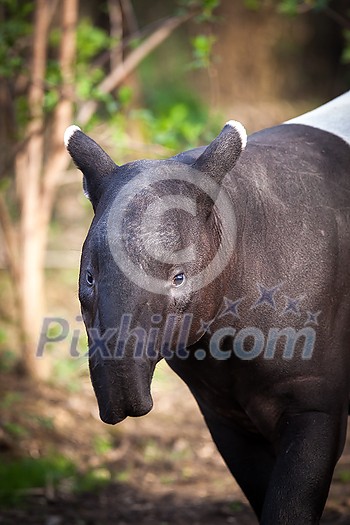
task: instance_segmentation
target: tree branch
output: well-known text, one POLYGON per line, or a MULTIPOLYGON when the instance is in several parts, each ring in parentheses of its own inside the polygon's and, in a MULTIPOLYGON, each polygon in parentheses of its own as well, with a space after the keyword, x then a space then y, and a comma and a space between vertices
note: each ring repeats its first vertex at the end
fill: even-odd
MULTIPOLYGON (((101 93, 105 94, 110 93, 120 85, 125 79, 142 61, 148 55, 172 34, 177 28, 195 15, 195 13, 190 13, 183 16, 175 17, 166 20, 145 40, 133 51, 131 51, 124 61, 120 64, 99 84, 98 89, 101 93)), ((77 121, 82 125, 86 124, 94 114, 98 106, 98 101, 94 100, 89 100, 80 109, 77 116, 77 121)))
POLYGON ((116 44, 110 51, 110 62, 112 70, 116 68, 123 60, 123 49, 121 45, 120 45, 123 39, 123 16, 119 0, 108 0, 107 5, 108 5, 108 9, 110 24, 110 34, 116 44))
POLYGON ((120 0, 121 10, 122 8, 123 15, 125 19, 127 31, 128 34, 136 34, 138 31, 138 26, 137 21, 134 10, 132 4, 130 0, 120 0))
POLYGON ((333 9, 329 7, 326 6, 324 9, 325 14, 336 22, 341 26, 346 29, 350 29, 350 20, 349 18, 345 16, 340 14, 333 9))

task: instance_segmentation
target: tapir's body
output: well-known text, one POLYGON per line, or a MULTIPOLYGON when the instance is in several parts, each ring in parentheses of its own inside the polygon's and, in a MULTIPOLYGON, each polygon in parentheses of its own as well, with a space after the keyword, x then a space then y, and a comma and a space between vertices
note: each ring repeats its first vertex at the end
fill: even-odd
POLYGON ((68 150, 85 175, 85 184, 96 214, 83 250, 80 296, 90 343, 90 369, 103 420, 114 424, 128 415, 141 415, 151 409, 150 384, 155 363, 163 356, 188 385, 196 399, 221 454, 252 505, 262 524, 319 524, 336 461, 343 450, 349 406, 350 371, 350 94, 341 96, 341 104, 330 106, 319 123, 317 113, 249 136, 246 148, 241 125, 230 122, 210 146, 187 152, 166 161, 141 161, 117 168, 99 147, 75 128, 68 135, 68 150), (216 181, 214 189, 198 188, 201 178, 216 181), (161 224, 151 219, 158 213, 165 218, 161 224), (196 201, 195 214, 188 199, 196 201), (133 315, 126 323, 123 315, 133 315))

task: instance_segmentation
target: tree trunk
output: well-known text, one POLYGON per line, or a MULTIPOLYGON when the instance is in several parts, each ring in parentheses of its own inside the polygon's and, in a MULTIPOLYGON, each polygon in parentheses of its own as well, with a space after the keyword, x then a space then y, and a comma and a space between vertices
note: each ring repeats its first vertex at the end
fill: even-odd
POLYGON ((22 239, 23 243, 20 270, 20 277, 18 285, 19 311, 19 328, 21 340, 22 354, 18 367, 20 372, 33 378, 42 379, 47 379, 49 374, 49 363, 47 359, 40 360, 36 358, 36 351, 40 333, 43 318, 44 306, 44 274, 45 232, 36 224, 37 232, 28 234, 29 228, 35 224, 33 220, 28 221, 26 225, 22 219, 23 226, 22 233, 22 239))
POLYGON ((48 2, 44 0, 37 0, 35 13, 33 47, 31 70, 31 82, 28 95, 29 106, 31 113, 31 117, 27 130, 28 142, 16 164, 17 171, 16 176, 21 213, 20 224, 20 256, 18 289, 19 305, 19 320, 21 336, 22 354, 20 365, 21 371, 33 377, 41 377, 46 376, 46 369, 44 361, 39 362, 36 358, 35 353, 43 312, 43 297, 44 293, 43 274, 43 233, 40 227, 39 215, 40 211, 39 192, 43 161, 44 143, 43 127, 44 121, 43 103, 44 97, 44 81, 46 69, 47 51, 47 41, 49 25, 49 15, 48 2))
POLYGON ((59 52, 59 61, 62 78, 62 94, 54 113, 50 138, 50 144, 46 144, 44 136, 45 115, 43 111, 44 83, 46 68, 46 51, 49 23, 51 17, 50 4, 47 0, 38 0, 36 6, 35 24, 33 48, 32 82, 29 94, 29 100, 32 111, 32 118, 27 131, 29 138, 27 146, 17 159, 17 175, 16 179, 21 206, 20 235, 20 256, 18 289, 19 305, 19 320, 23 355, 20 365, 20 371, 34 378, 46 379, 50 371, 50 361, 44 356, 41 360, 35 356, 44 314, 45 280, 45 254, 49 223, 51 215, 54 197, 60 174, 68 167, 69 158, 64 149, 62 139, 64 131, 72 120, 72 112, 73 66, 75 58, 75 37, 78 8, 78 0, 62 0, 61 40, 59 52), (48 160, 44 156, 44 147, 49 151, 48 160))

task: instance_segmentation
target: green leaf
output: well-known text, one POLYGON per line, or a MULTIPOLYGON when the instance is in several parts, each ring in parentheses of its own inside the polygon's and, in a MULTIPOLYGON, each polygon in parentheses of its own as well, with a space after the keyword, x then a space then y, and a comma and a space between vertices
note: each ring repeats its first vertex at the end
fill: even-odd
POLYGON ((121 105, 124 106, 128 105, 131 101, 133 97, 134 92, 132 88, 129 86, 123 86, 119 89, 118 94, 118 98, 121 105))
POLYGON ((322 10, 326 8, 330 3, 330 0, 314 0, 315 2, 315 10, 322 10))
POLYGON ((3 8, 4 19, 1 24, 0 37, 0 75, 6 77, 10 77, 20 71, 25 63, 25 49, 28 45, 29 39, 27 38, 32 32, 33 28, 30 22, 30 17, 28 16, 33 9, 33 2, 14 0, 0 0, 0 4, 3 8))
POLYGON ((59 92, 56 90, 51 89, 51 90, 45 93, 44 100, 44 109, 46 113, 51 113, 55 108, 56 107, 59 100, 59 92))
POLYGON ((345 64, 349 64, 350 62, 350 30, 345 30, 344 33, 344 38, 345 42, 344 49, 342 54, 341 61, 345 64))
POLYGON ((277 10, 280 13, 286 15, 293 16, 297 15, 298 11, 299 0, 281 0, 278 5, 277 10))
POLYGON ((254 11, 258 10, 261 6, 261 0, 244 0, 244 4, 247 9, 254 11))
POLYGON ((212 51, 214 44, 216 40, 216 37, 212 35, 208 36, 201 33, 191 40, 193 51, 194 61, 189 66, 196 69, 199 68, 205 68, 209 67, 211 61, 212 51))
POLYGON ((111 42, 113 42, 107 31, 93 25, 89 19, 83 19, 78 26, 77 35, 77 59, 78 63, 86 63, 88 62, 102 51, 110 48, 111 42))

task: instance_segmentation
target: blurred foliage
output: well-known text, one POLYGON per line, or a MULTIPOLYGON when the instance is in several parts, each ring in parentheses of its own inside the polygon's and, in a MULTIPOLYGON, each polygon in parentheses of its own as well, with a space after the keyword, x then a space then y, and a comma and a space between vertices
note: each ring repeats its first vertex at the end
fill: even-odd
POLYGON ((197 145, 201 142, 206 143, 210 126, 216 128, 212 121, 208 124, 209 116, 204 106, 197 100, 190 101, 190 96, 179 97, 177 103, 163 104, 161 98, 155 99, 151 95, 146 109, 134 110, 133 116, 143 128, 143 132, 147 141, 166 147, 165 155, 172 154, 185 148, 188 149, 197 145))
POLYGON ((279 0, 277 9, 280 13, 290 15, 295 15, 306 10, 321 10, 326 8, 330 4, 330 0, 279 0))
MULTIPOLYGON (((83 101, 92 98, 100 102, 101 111, 92 118, 90 125, 95 126, 101 121, 119 129, 118 144, 122 144, 123 140, 122 135, 130 122, 142 131, 144 142, 166 147, 171 154, 185 148, 194 147, 203 141, 203 129, 208 127, 209 114, 203 102, 187 87, 183 88, 183 78, 177 78, 170 84, 162 82, 157 83, 157 75, 154 70, 160 66, 151 54, 139 67, 138 72, 142 78, 142 83, 137 86, 142 86, 141 107, 135 109, 135 100, 137 96, 132 87, 126 84, 121 86, 116 93, 106 94, 100 93, 97 86, 103 77, 103 69, 94 65, 96 58, 104 51, 112 48, 116 43, 105 30, 95 27, 90 20, 85 19, 80 22, 77 35, 78 51, 76 85, 77 94, 83 101)), ((183 69, 204 68, 210 67, 215 36, 200 33, 189 41, 192 51, 192 57, 183 69)), ((177 14, 182 15, 193 10, 199 13, 194 19, 201 25, 215 21, 214 11, 220 4, 220 0, 179 0, 177 14)), ((129 44, 131 49, 141 44, 140 38, 131 38, 129 44)))
POLYGON ((4 422, 2 426, 5 431, 14 439, 18 438, 22 438, 28 435, 28 430, 22 425, 15 422, 4 422))
POLYGON ((112 451, 115 446, 115 444, 113 441, 112 437, 108 434, 103 434, 105 435, 99 435, 94 438, 93 442, 93 446, 94 450, 97 455, 102 455, 112 451))
POLYGON ((3 348, 1 344, 0 355, 0 373, 5 373, 12 372, 14 369, 17 363, 18 359, 18 357, 13 350, 5 347, 3 348))
POLYGON ((283 14, 290 15, 295 15, 306 12, 312 10, 323 10, 331 4, 331 0, 243 0, 245 6, 249 9, 256 10, 263 7, 267 5, 275 5, 277 11, 283 14))
POLYGON ((7 335, 6 331, 2 328, 0 328, 0 345, 5 343, 7 340, 7 335))
POLYGON ((6 8, 6 21, 2 21, 0 35, 0 76, 7 77, 11 77, 16 72, 21 71, 27 67, 26 56, 23 52, 26 48, 27 44, 27 37, 31 34, 32 26, 30 16, 34 8, 34 1, 10 0, 0 0, 0 8, 6 8))
MULTIPOLYGON (((86 129, 90 130, 99 123, 118 125, 124 128, 121 132, 125 131, 126 121, 130 116, 140 118, 141 130, 147 130, 145 140, 160 144, 178 151, 186 141, 192 146, 196 144, 200 138, 199 126, 208 119, 204 106, 194 94, 177 99, 178 90, 167 91, 169 101, 166 116, 163 100, 158 109, 154 98, 151 106, 147 105, 131 116, 129 110, 131 105, 135 106, 135 96, 132 88, 125 84, 113 93, 102 93, 98 87, 100 83, 107 74, 105 55, 121 43, 110 36, 108 28, 97 25, 94 20, 86 16, 79 21, 77 29, 77 55, 75 71, 75 93, 77 110, 85 101, 94 100, 99 102, 99 110, 92 118, 86 129), (204 116, 196 126, 195 118, 199 113, 204 116), (121 114, 121 118, 115 119, 117 113, 121 114)), ((29 62, 28 56, 33 26, 31 19, 34 9, 34 0, 0 0, 0 5, 5 16, 0 34, 0 74, 13 80, 20 75, 24 84, 29 62)), ((61 96, 62 84, 61 74, 56 58, 62 32, 55 26, 50 32, 48 54, 49 58, 45 81, 46 88, 44 106, 48 116, 53 112, 61 96)), ((193 12, 197 13, 195 19, 201 29, 204 24, 215 22, 214 11, 220 4, 220 0, 179 0, 174 12, 178 15, 193 12)), ((189 68, 209 68, 215 37, 201 32, 189 41, 194 56, 185 67, 189 68)), ((26 91, 17 93, 15 98, 16 132, 19 138, 28 122, 29 112, 26 91)), ((142 39, 132 35, 123 45, 126 50, 132 50, 142 44, 142 39)), ((99 9, 101 13, 107 10, 102 3, 99 9)), ((156 89, 158 94, 164 87, 156 89)), ((145 92, 145 100, 149 98, 145 92)))
POLYGON ((339 14, 332 6, 333 5, 332 0, 243 0, 245 7, 251 10, 257 11, 267 5, 274 5, 278 13, 289 16, 295 16, 304 14, 310 12, 316 12, 325 14, 333 19, 342 27, 344 43, 342 58, 342 63, 350 63, 350 10, 348 10, 346 15, 339 14))
POLYGON ((216 8, 218 8, 220 4, 220 0, 178 0, 178 4, 180 7, 179 14, 183 14, 185 12, 189 10, 199 10, 199 13, 196 18, 196 21, 200 23, 207 22, 215 20, 214 12, 216 8))
MULTIPOLYGON (((218 119, 210 113, 197 95, 184 84, 183 73, 179 75, 173 70, 171 83, 164 81, 158 84, 155 69, 159 67, 159 63, 151 65, 152 57, 148 58, 137 70, 143 80, 138 85, 138 89, 142 89, 141 97, 128 82, 112 93, 102 93, 98 87, 106 74, 106 61, 103 57, 121 43, 110 36, 108 28, 101 26, 85 15, 79 22, 77 29, 77 56, 75 74, 75 103, 78 109, 85 102, 92 99, 99 102, 99 109, 85 128, 89 131, 102 122, 118 128, 118 143, 123 147, 124 135, 131 122, 142 131, 144 141, 162 146, 173 152, 192 147, 211 139, 218 126, 218 119)), ((29 37, 33 26, 30 22, 34 4, 33 0, 0 0, 0 4, 5 10, 6 17, 2 24, 0 35, 0 74, 9 78, 20 74, 25 76, 28 65, 27 54, 29 37)), ((192 50, 192 55, 185 59, 183 71, 200 68, 209 69, 213 60, 213 51, 216 38, 213 32, 202 30, 217 21, 215 13, 220 4, 220 0, 178 0, 174 14, 181 15, 196 11, 195 21, 199 24, 197 33, 188 39, 188 48, 192 50)), ((55 28, 50 32, 49 47, 49 60, 45 81, 46 88, 45 109, 49 115, 55 109, 61 93, 61 74, 55 59, 62 32, 55 28)), ((248 9, 258 10, 267 5, 274 5, 277 11, 286 15, 296 15, 312 10, 326 12, 330 4, 330 0, 241 0, 248 9)), ((28 119, 28 108, 25 93, 19 93, 15 100, 16 119, 18 127, 17 132, 24 127, 28 119)), ((136 35, 129 35, 127 41, 123 44, 126 51, 134 49, 142 44, 142 39, 136 35)), ((345 47, 343 54, 343 62, 350 62, 350 30, 344 30, 345 47)), ((98 10, 106 12, 106 7, 103 2, 98 10)))
POLYGON ((350 470, 343 470, 338 473, 338 477, 340 481, 341 482, 348 485, 350 482, 350 470))
POLYGON ((342 59, 343 63, 350 64, 350 29, 346 29, 348 30, 344 30, 344 36, 345 44, 343 52, 342 59))
POLYGON ((194 61, 189 65, 195 69, 202 68, 209 68, 212 58, 213 51, 213 47, 216 41, 216 37, 213 35, 206 35, 200 34, 193 38, 191 41, 193 48, 194 61))
POLYGON ((8 391, 0 402, 0 408, 3 409, 8 409, 12 407, 22 400, 22 394, 19 392, 13 392, 9 392, 8 391))
POLYGON ((71 356, 65 356, 59 355, 53 358, 53 367, 52 380, 54 384, 72 393, 80 391, 82 384, 81 378, 86 377, 88 368, 87 365, 87 357, 82 357, 78 359, 71 356))
POLYGON ((41 458, 37 459, 29 458, 24 458, 8 462, 3 460, 0 464, 0 504, 4 506, 19 502, 28 491, 38 487, 45 488, 48 484, 57 486, 62 479, 76 475, 76 470, 71 462, 65 458, 61 457, 55 457, 51 458, 41 458))
POLYGON ((94 64, 94 60, 103 52, 112 48, 115 43, 114 39, 108 34, 108 31, 93 24, 92 20, 85 18, 79 22, 77 33, 77 50, 76 73, 75 86, 76 84, 76 93, 78 100, 83 101, 93 99, 100 101, 107 108, 107 114, 111 114, 119 109, 119 105, 113 95, 100 93, 97 86, 105 76, 105 72, 103 67, 94 64))
POLYGON ((51 456, 39 458, 23 458, 10 461, 2 461, 0 464, 0 505, 4 507, 15 504, 19 505, 25 497, 35 494, 40 488, 42 493, 48 496, 52 495, 56 490, 69 493, 93 490, 103 485, 111 479, 110 472, 104 468, 98 468, 84 473, 80 472, 74 462, 58 454, 52 454, 51 456))
MULTIPOLYGON (((216 117, 211 118, 205 105, 188 86, 184 86, 184 75, 187 69, 209 68, 211 62, 215 36, 200 33, 189 41, 193 55, 183 67, 183 72, 178 71, 179 75, 172 73, 174 78, 170 85, 164 78, 160 79, 156 71, 160 67, 157 59, 152 55, 143 61, 137 70, 142 82, 138 84, 138 88, 143 87, 141 96, 128 84, 122 85, 117 92, 109 94, 100 93, 97 86, 103 77, 103 69, 94 65, 95 60, 104 50, 112 48, 115 43, 104 29, 94 27, 91 21, 85 19, 79 23, 78 34, 78 51, 76 85, 77 96, 82 100, 93 98, 100 102, 100 111, 90 120, 90 129, 102 122, 107 123, 115 130, 114 137, 121 150, 125 139, 125 130, 132 124, 141 131, 144 142, 150 144, 156 144, 165 148, 165 155, 172 154, 184 148, 191 148, 212 139, 214 132, 218 130, 216 117)), ((178 14, 180 15, 191 10, 197 10, 201 13, 196 17, 196 21, 202 25, 215 20, 213 12, 220 4, 220 0, 180 0, 178 14)), ((131 38, 129 44, 130 48, 134 48, 141 44, 138 38, 131 38)))

